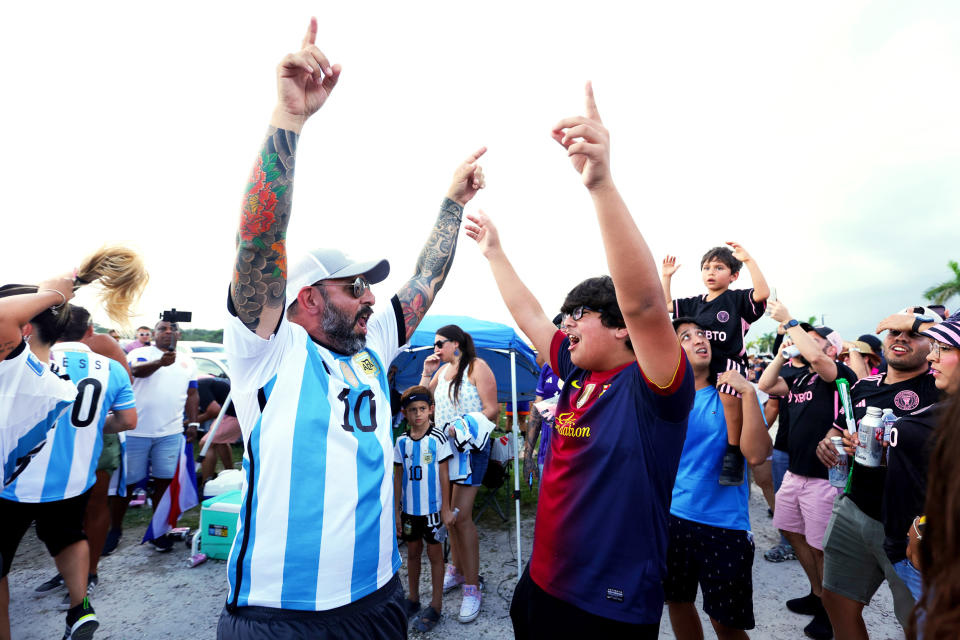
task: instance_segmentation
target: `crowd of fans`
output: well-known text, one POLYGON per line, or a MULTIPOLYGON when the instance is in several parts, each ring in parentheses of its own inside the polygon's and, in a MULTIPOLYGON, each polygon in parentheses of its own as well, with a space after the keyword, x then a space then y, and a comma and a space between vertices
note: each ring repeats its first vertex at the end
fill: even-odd
MULTIPOLYGON (((412 276, 377 314, 371 285, 388 277, 387 260, 355 261, 338 249, 316 249, 288 267, 285 242, 301 128, 331 95, 341 72, 315 45, 316 21, 312 21, 299 51, 284 58, 278 70, 279 99, 244 198, 225 334, 233 386, 200 377, 191 359, 175 349, 180 327, 168 319, 140 329, 124 348, 111 336, 94 335, 88 311, 68 303, 77 287, 100 280, 110 316, 123 322, 147 280, 140 258, 123 248, 100 251, 73 273, 34 285, 0 287, 0 431, 2 446, 0 640, 10 637, 7 576, 22 536, 32 522, 59 570, 38 592, 65 587, 66 638, 90 638, 99 624, 90 599, 99 582, 98 558, 118 548, 124 513, 137 487, 148 482, 154 506, 176 473, 184 442, 196 441, 198 426, 225 413, 201 479, 214 478, 216 461, 233 470, 230 442, 243 442, 243 498, 217 637, 237 639, 271 637, 405 638, 409 622, 427 632, 442 618, 442 593, 462 590, 458 621, 469 624, 482 612, 482 584, 473 505, 490 460, 490 434, 499 415, 494 375, 460 326, 441 327, 418 386, 392 390, 388 366, 423 318, 450 271, 465 206, 485 184, 478 150, 458 167, 412 276), (431 569, 431 604, 420 604, 420 558, 425 546, 431 569), (400 584, 398 539, 406 543, 408 590, 400 584), (391 391, 405 418, 405 430, 394 437, 391 391), (449 564, 440 548, 449 539, 449 564)), ((492 218, 482 212, 467 216, 466 233, 486 259, 508 311, 540 355, 541 377, 525 428, 524 476, 539 489, 533 548, 509 609, 516 638, 594 636, 656 638, 665 606, 677 638, 703 638, 696 595, 719 638, 743 638, 755 627, 749 473, 763 491, 782 541, 763 555, 770 562, 799 561, 808 582, 783 608, 810 619, 798 625, 809 638, 868 638, 862 610, 885 581, 892 593, 896 616, 910 638, 956 638, 960 632, 957 524, 960 520, 960 485, 952 468, 960 450, 960 314, 922 306, 896 311, 850 342, 830 328, 801 322, 772 293, 751 253, 735 242, 708 250, 699 262, 706 293, 673 299, 670 280, 680 265, 669 255, 657 266, 609 171, 609 137, 588 84, 584 114, 559 121, 552 131, 592 198, 610 273, 572 287, 555 319, 551 319, 510 262, 492 218), (779 325, 771 355, 747 357, 743 336, 765 312, 779 325), (753 287, 732 288, 745 266, 753 287)), ((173 542, 161 535, 152 544, 165 552, 173 542)))

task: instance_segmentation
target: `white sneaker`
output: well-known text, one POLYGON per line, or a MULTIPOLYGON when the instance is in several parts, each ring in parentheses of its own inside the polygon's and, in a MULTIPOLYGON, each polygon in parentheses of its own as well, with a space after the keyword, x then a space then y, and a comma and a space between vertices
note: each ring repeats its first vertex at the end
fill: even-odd
POLYGON ((443 592, 446 593, 463 584, 465 580, 463 575, 459 572, 455 566, 451 564, 447 564, 444 579, 443 588, 443 592))
POLYGON ((459 616, 460 623, 467 623, 471 622, 477 618, 480 612, 482 597, 481 592, 478 586, 470 585, 463 585, 463 596, 459 616))

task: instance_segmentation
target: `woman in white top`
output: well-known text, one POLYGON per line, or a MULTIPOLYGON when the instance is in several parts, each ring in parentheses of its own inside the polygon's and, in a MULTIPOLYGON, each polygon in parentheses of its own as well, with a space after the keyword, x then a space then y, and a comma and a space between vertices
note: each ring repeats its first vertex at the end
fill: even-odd
MULTIPOLYGON (((425 359, 421 383, 428 381, 435 398, 435 423, 441 427, 466 413, 481 412, 495 424, 499 413, 496 384, 492 370, 486 362, 477 357, 472 337, 456 325, 448 325, 436 330, 434 354, 425 359)), ((477 532, 472 516, 474 501, 488 464, 490 453, 489 441, 484 450, 472 452, 470 457, 471 475, 453 483, 452 506, 460 511, 446 523, 449 531, 451 547, 451 564, 447 566, 444 584, 444 592, 462 584, 464 593, 459 618, 461 622, 471 622, 479 613, 481 598, 479 588, 479 545, 477 532)))

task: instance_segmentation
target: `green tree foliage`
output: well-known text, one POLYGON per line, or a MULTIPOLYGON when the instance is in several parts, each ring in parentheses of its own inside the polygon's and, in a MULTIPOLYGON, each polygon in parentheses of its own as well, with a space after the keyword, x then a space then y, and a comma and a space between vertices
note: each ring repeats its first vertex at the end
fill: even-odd
POLYGON ((218 329, 214 330, 210 329, 182 329, 182 340, 191 341, 202 341, 218 343, 223 343, 223 329, 218 329))
POLYGON ((924 292, 924 296, 935 304, 943 305, 948 300, 954 296, 960 295, 960 266, 957 261, 949 261, 948 266, 953 273, 953 278, 929 288, 924 292))

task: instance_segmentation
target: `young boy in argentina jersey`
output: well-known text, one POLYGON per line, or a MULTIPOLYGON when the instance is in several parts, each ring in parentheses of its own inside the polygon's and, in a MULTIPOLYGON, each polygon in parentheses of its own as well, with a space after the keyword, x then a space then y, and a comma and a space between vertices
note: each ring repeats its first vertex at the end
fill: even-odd
MULTIPOLYGON (((712 347, 711 374, 714 379, 726 370, 736 370, 746 378, 744 337, 751 324, 763 315, 770 290, 763 275, 752 256, 739 243, 727 242, 728 247, 713 247, 701 258, 701 277, 708 291, 704 295, 672 300, 670 286, 672 275, 680 268, 674 256, 668 256, 662 261, 661 280, 666 302, 674 317, 690 317, 706 330, 712 347), (748 267, 754 287, 746 290, 732 290, 728 287, 737 279, 744 264, 748 267)), ((738 445, 742 429, 742 407, 740 395, 730 385, 721 385, 719 389, 727 427, 727 447, 719 477, 720 485, 740 485, 743 481, 744 458, 738 445)))
POLYGON ((397 534, 407 543, 409 590, 406 603, 408 617, 412 617, 420 610, 419 587, 421 555, 425 541, 431 566, 432 602, 417 619, 416 626, 419 631, 428 631, 435 626, 440 617, 442 605, 444 566, 442 546, 437 534, 441 526, 453 522, 455 516, 451 510, 451 489, 448 471, 448 461, 452 456, 448 439, 442 430, 432 425, 433 397, 428 388, 415 385, 402 394, 401 405, 409 426, 408 430, 398 438, 394 449, 397 534))
MULTIPOLYGON (((80 307, 72 307, 60 340, 49 351, 53 369, 76 385, 76 400, 70 409, 60 416, 56 428, 49 431, 46 444, 18 477, 5 488, 0 498, 0 521, 4 522, 0 543, 4 576, 8 573, 20 541, 31 524, 36 521, 36 532, 54 559, 68 592, 61 608, 68 610, 66 637, 82 637, 96 626, 96 616, 87 599, 89 552, 83 525, 87 502, 96 477, 96 469, 102 446, 103 431, 115 432, 136 427, 136 412, 134 398, 127 372, 119 363, 94 353, 80 340, 92 331, 89 313, 80 307)), ((36 331, 40 323, 34 320, 33 326, 36 331)))

